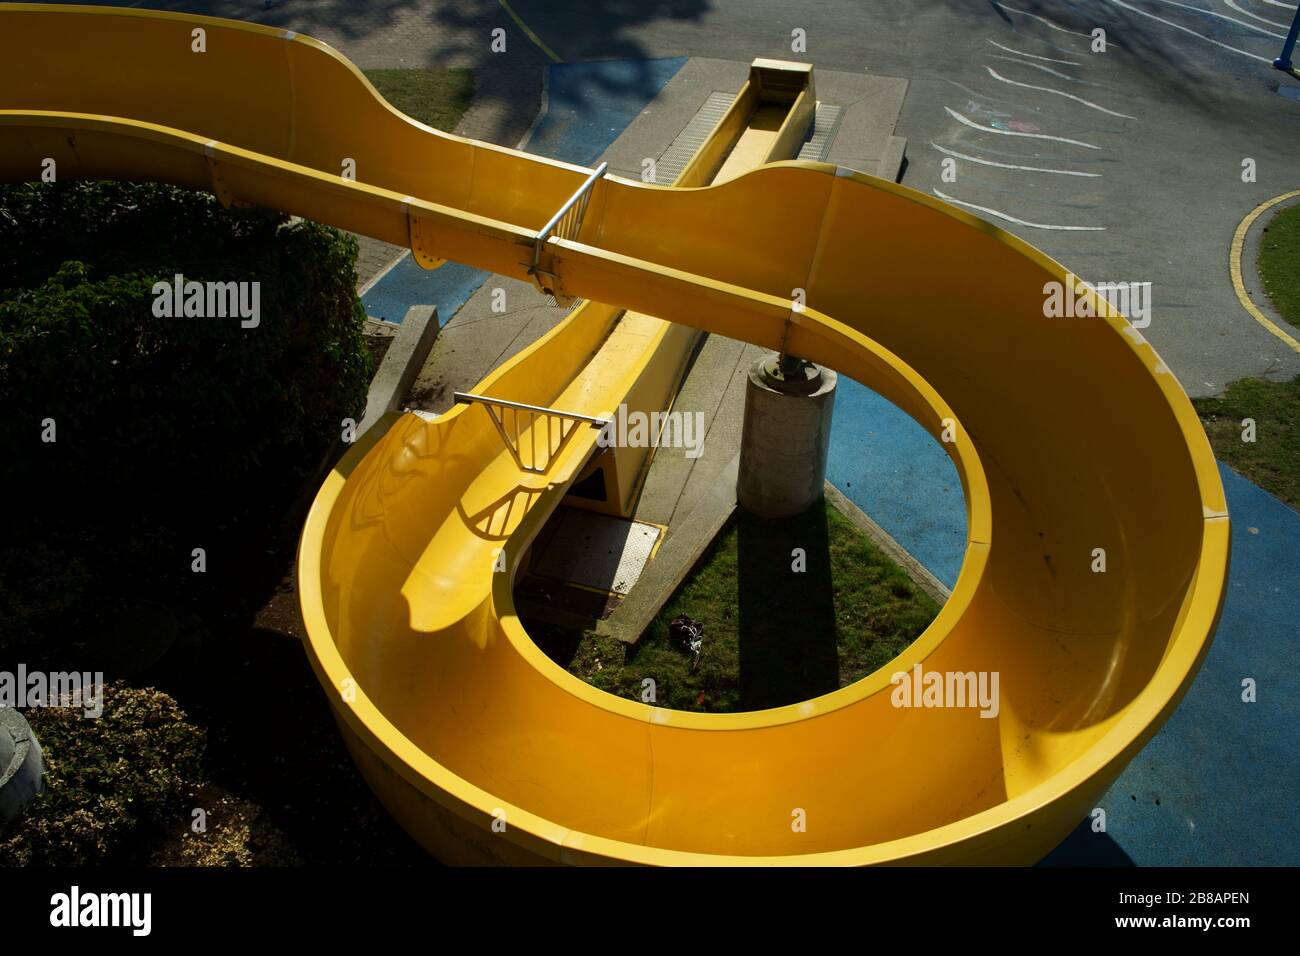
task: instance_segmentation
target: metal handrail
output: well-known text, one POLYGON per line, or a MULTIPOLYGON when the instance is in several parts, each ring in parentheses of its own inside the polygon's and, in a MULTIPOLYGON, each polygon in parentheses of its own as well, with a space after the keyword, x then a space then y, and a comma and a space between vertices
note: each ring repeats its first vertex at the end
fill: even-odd
POLYGON ((608 168, 608 162, 602 162, 560 208, 538 233, 534 240, 533 258, 530 273, 535 274, 539 268, 541 253, 551 235, 563 221, 564 228, 559 231, 560 238, 575 238, 581 227, 594 185, 605 173, 608 168))
POLYGON ((456 403, 477 403, 485 406, 488 416, 507 450, 520 470, 534 474, 544 475, 565 449, 582 424, 603 429, 612 423, 607 420, 572 412, 566 412, 544 407, 463 392, 453 392, 456 403), (538 432, 535 426, 539 416, 545 421, 544 447, 545 463, 541 464, 537 446, 538 432), (521 438, 527 432, 530 453, 526 462, 521 438), (512 409, 511 428, 507 429, 505 409, 512 409), (528 415, 527 424, 521 429, 520 412, 528 415))
POLYGON ((1278 69, 1296 75, 1300 75, 1295 69, 1292 60, 1292 54, 1297 42, 1297 38, 1300 33, 1300 9, 1299 7, 1289 30, 1279 57, 1273 61, 1273 66, 1278 69))
POLYGON ((477 403, 504 406, 508 408, 550 415, 586 423, 596 427, 603 427, 611 424, 610 420, 574 412, 568 412, 546 407, 540 406, 471 393, 456 391, 452 395, 456 403, 477 403))

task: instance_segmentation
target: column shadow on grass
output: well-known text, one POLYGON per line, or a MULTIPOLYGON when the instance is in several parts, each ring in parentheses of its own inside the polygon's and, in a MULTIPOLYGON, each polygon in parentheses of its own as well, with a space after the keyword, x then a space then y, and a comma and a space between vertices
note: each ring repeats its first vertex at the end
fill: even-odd
POLYGON ((739 647, 741 704, 744 710, 766 709, 803 701, 839 688, 839 667, 827 521, 824 504, 820 500, 805 513, 786 519, 765 520, 737 510, 739 647), (801 549, 807 568, 797 571, 795 549, 801 549))

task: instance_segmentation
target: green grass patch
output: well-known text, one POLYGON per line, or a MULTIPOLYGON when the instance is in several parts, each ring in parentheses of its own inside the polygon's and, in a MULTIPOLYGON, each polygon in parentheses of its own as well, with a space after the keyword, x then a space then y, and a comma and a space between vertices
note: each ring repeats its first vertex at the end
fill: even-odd
POLYGON ((791 520, 762 521, 740 513, 715 543, 712 551, 663 609, 639 644, 631 648, 614 639, 587 634, 567 640, 555 629, 529 627, 541 647, 577 677, 611 694, 642 701, 647 679, 653 680, 657 705, 698 712, 730 712, 763 709, 805 700, 853 683, 890 661, 922 634, 940 607, 845 517, 827 503, 791 520), (682 613, 704 624, 704 643, 698 664, 668 639, 668 621, 682 613), (795 570, 795 549, 803 549, 805 570, 795 570))
POLYGON ((1279 314, 1293 326, 1300 327, 1300 204, 1283 210, 1275 215, 1266 227, 1262 236, 1258 258, 1258 267, 1265 290, 1279 314))
POLYGON ((1300 375, 1288 382, 1274 382, 1257 379, 1244 379, 1228 384, 1224 398, 1195 399, 1194 403, 1209 437, 1216 457, 1258 485, 1293 507, 1300 508, 1300 375), (1243 440, 1250 435, 1243 423, 1247 418, 1255 422, 1254 442, 1243 440))
POLYGON ((474 90, 473 73, 467 69, 381 69, 363 71, 366 77, 392 106, 414 119, 439 130, 453 131, 470 105, 474 90))

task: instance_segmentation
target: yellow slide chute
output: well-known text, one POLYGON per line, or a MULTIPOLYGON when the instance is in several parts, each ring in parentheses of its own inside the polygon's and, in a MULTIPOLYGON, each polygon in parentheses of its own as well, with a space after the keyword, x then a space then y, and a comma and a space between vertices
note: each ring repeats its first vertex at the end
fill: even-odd
MULTIPOLYGON (((851 376, 903 408, 944 445, 964 483, 970 540, 953 595, 929 629, 885 670, 824 697, 772 711, 719 715, 681 713, 611 697, 567 674, 535 648, 513 611, 510 570, 595 450, 595 430, 580 431, 541 475, 519 471, 481 404, 461 406, 435 420, 393 415, 351 449, 320 490, 302 535, 297 572, 308 650, 359 768, 392 813, 420 843, 448 862, 709 863, 1030 863, 1046 853, 1074 827, 1176 706, 1208 648, 1224 593, 1229 545, 1225 497, 1208 443, 1183 389, 1138 332, 1085 289, 1101 318, 1045 318, 1044 285, 1067 282, 1067 270, 1018 238, 949 205, 906 188, 827 164, 776 161, 711 186, 673 189, 607 177, 596 182, 579 232, 545 243, 537 270, 550 290, 592 302, 477 386, 476 394, 602 417, 630 395, 659 395, 674 379, 654 357, 686 326, 787 350, 851 376), (927 672, 998 672, 1001 704, 995 718, 970 709, 894 707, 889 675, 919 665, 927 672), (805 289, 807 308, 791 311, 792 290, 805 289), (1096 549, 1105 549, 1106 572, 1093 572, 1096 549)), ((269 206, 410 247, 426 265, 450 258, 504 275, 528 279, 536 234, 590 171, 434 131, 391 110, 350 63, 320 42, 263 26, 152 11, 0 3, 0 181, 34 180, 50 158, 63 178, 149 179, 213 191, 225 201, 269 206), (356 182, 340 177, 343 160, 355 162, 356 182)))

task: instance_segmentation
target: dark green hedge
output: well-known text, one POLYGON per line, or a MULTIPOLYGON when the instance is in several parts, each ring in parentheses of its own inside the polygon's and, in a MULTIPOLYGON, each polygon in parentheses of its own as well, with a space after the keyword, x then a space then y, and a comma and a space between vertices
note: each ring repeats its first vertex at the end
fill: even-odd
MULTIPOLYGON (((107 183, 0 185, 0 445, 6 457, 0 476, 6 519, 0 550, 0 651, 93 629, 92 612, 126 584, 185 602, 208 575, 189 575, 190 548, 212 546, 223 528, 240 527, 246 551, 259 556, 340 433, 343 418, 360 419, 373 366, 364 337, 364 312, 355 291, 356 239, 331 228, 261 210, 222 209, 213 197, 164 185, 107 183), (177 272, 193 282, 260 282, 260 324, 242 329, 239 318, 171 318, 154 316, 154 282, 170 282, 177 272), (54 419, 56 442, 42 442, 42 421, 54 419)), ((232 541, 222 566, 233 571, 232 541)))
POLYGON ((0 189, 0 361, 0 442, 15 455, 16 477, 42 487, 82 478, 129 487, 140 481, 183 480, 196 492, 241 476, 264 464, 282 465, 319 455, 339 431, 342 418, 360 416, 372 367, 363 336, 364 313, 355 293, 355 240, 325 226, 259 211, 225 211, 210 196, 157 185, 94 183, 62 186, 24 185, 0 189), (260 282, 260 325, 242 329, 238 318, 166 318, 153 315, 153 285, 180 273, 188 280, 260 282), (41 421, 56 421, 57 443, 41 443, 41 421))

